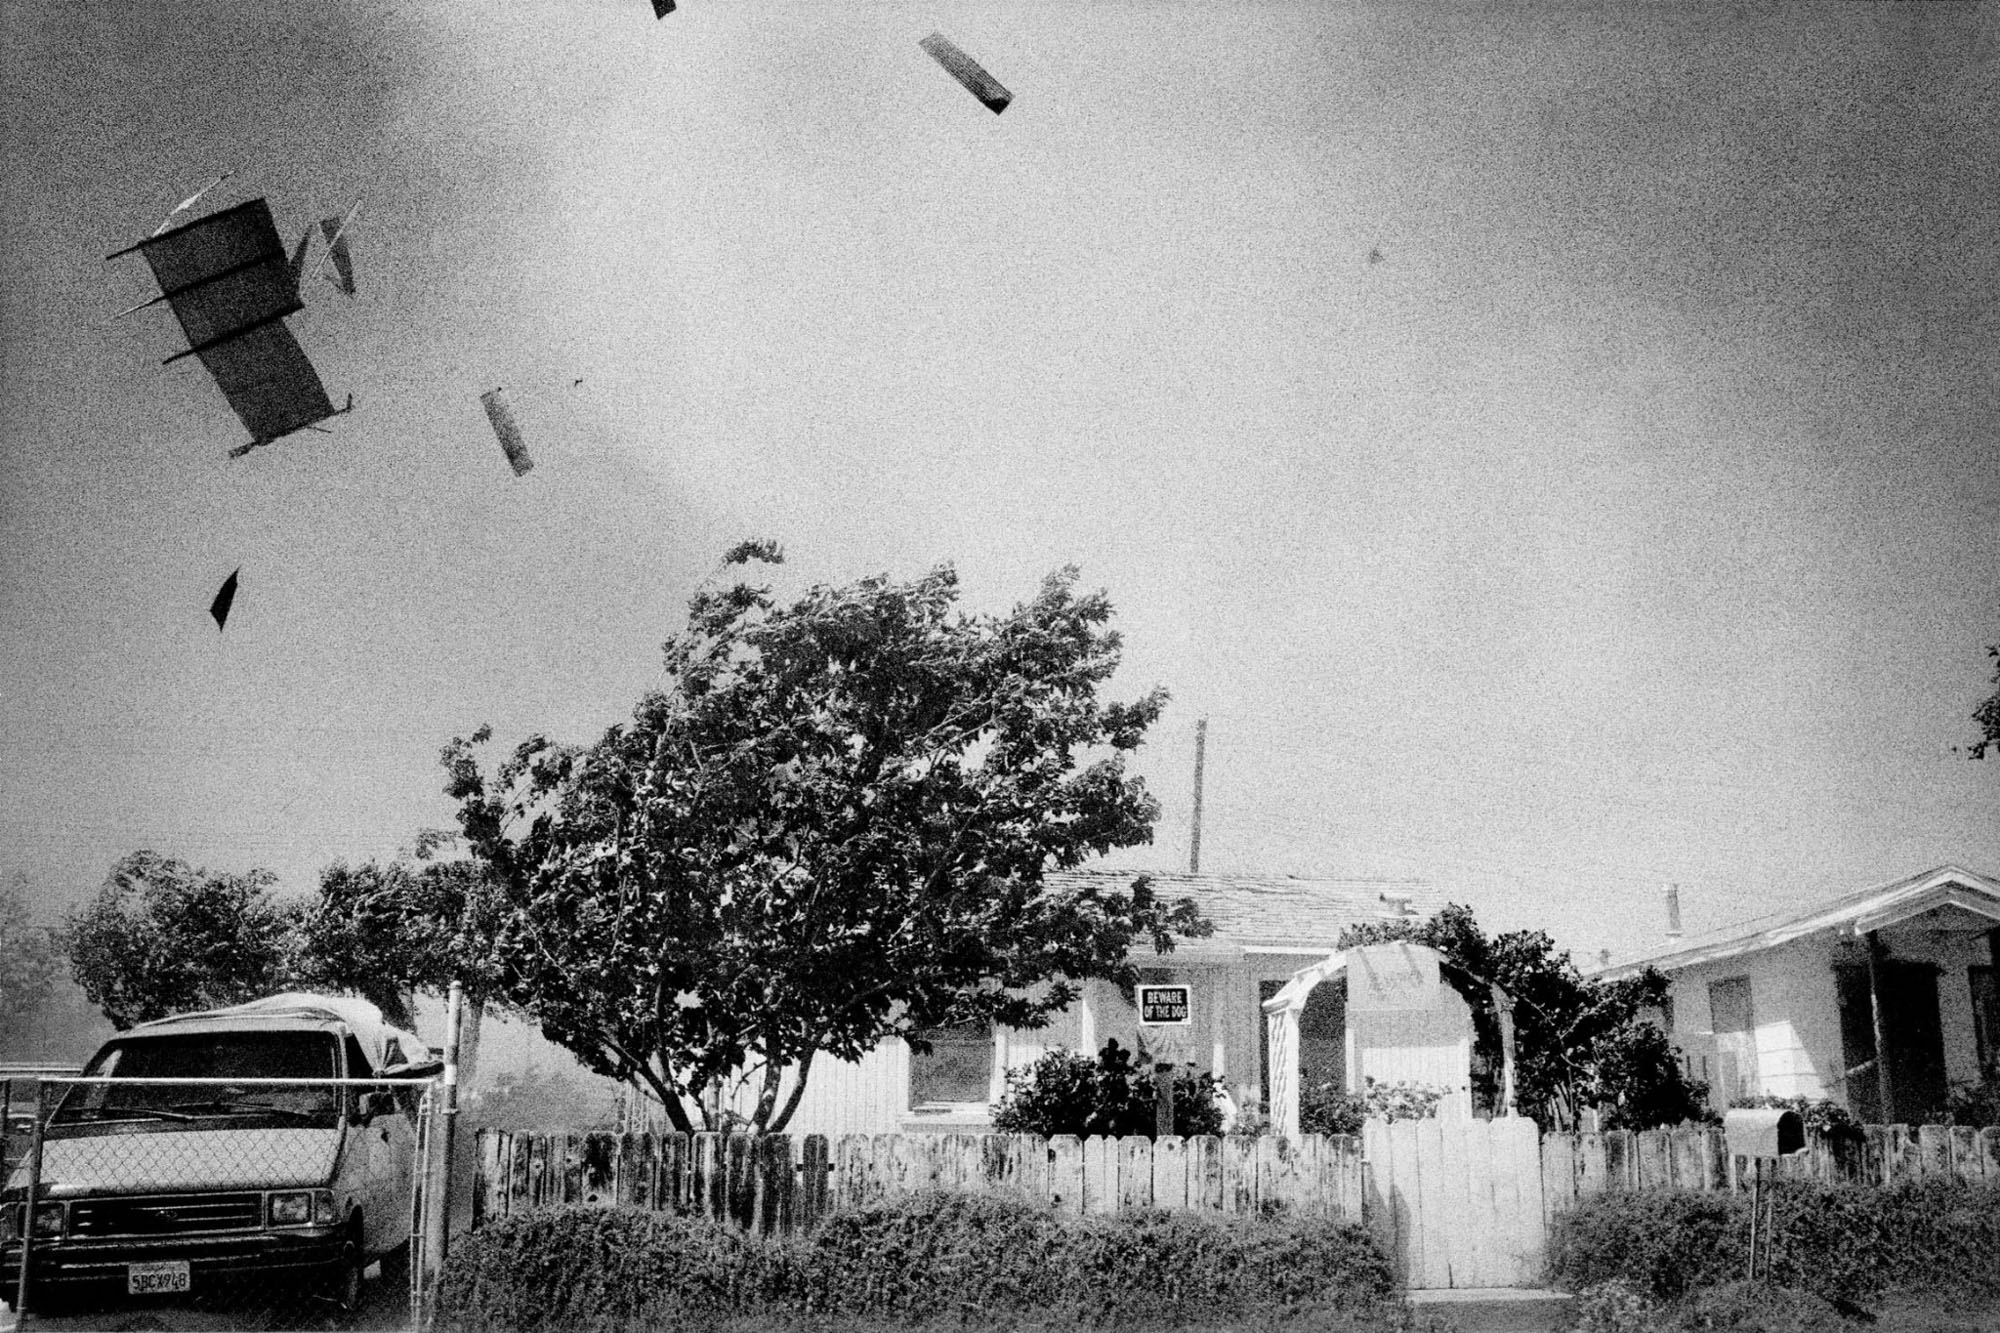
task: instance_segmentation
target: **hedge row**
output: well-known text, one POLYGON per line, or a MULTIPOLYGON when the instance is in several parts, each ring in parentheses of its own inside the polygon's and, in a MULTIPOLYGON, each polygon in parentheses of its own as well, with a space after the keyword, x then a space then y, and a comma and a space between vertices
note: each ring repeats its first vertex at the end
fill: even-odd
MULTIPOLYGON (((1771 1277, 1780 1284, 1828 1300, 1865 1301, 1895 1289, 1923 1289, 1953 1300, 2000 1302, 2000 1188, 1956 1181, 1927 1180, 1883 1188, 1790 1181, 1778 1185, 1771 1277)), ((1746 1272, 1750 1202, 1744 1195, 1647 1191, 1595 1195, 1555 1219, 1549 1242, 1551 1280, 1573 1291, 1621 1280, 1651 1300, 1671 1300, 1734 1282, 1746 1272)))
POLYGON ((633 1209, 569 1206, 502 1218, 471 1235, 451 1255, 439 1287, 433 1329, 451 1333, 499 1333, 503 1330, 703 1326, 745 1315, 988 1320, 1036 1312, 1063 1321, 1095 1326, 1226 1321, 1304 1309, 1351 1315, 1336 1322, 1354 1327, 1393 1327, 1406 1322, 1389 1314, 1394 1277, 1388 1260, 1361 1227, 1346 1223, 1212 1218, 1190 1213, 1143 1212, 1115 1218, 1076 1218, 994 1197, 935 1193, 833 1217, 808 1239, 761 1239, 703 1219, 633 1209))

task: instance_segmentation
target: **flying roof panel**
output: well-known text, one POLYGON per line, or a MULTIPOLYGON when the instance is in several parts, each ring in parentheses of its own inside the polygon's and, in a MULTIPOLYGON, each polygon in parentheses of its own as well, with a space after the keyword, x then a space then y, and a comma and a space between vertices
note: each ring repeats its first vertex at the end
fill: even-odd
POLYGON ((313 424, 336 414, 321 380, 299 344, 281 320, 275 319, 196 353, 256 441, 268 441, 313 424))

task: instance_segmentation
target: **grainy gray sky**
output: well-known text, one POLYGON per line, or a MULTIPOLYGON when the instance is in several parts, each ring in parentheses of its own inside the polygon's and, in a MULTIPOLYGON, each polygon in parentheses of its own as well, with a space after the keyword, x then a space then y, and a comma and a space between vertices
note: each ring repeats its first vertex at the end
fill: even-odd
POLYGON ((585 740, 628 712, 693 586, 740 537, 783 541, 786 587, 956 561, 975 609, 1002 609, 1066 562, 1112 594, 1128 644, 1123 693, 1165 684, 1175 701, 1142 762, 1165 807, 1156 842, 1124 863, 1185 864, 1195 719, 1210 717, 1203 868, 1426 877, 1496 927, 1541 926, 1583 955, 1656 943, 1659 884, 1679 881, 1693 930, 1952 862, 2000 873, 2000 768, 1961 757, 1999 632, 2000 14, 1972 4, 869 3, 690 0, 660 23, 641 0, 0 2, 5 213, 0 219, 0 868, 27 870, 52 916, 139 846, 220 868, 272 867, 301 892, 329 860, 386 855, 448 817, 435 752, 479 722, 585 740), (181 344, 163 308, 106 322, 155 290, 137 257, 105 264, 201 182, 234 169, 203 208, 267 196, 288 236, 361 197, 355 301, 322 287, 292 324, 349 417, 227 464, 243 430, 181 344), (942 29, 1017 96, 996 118, 916 46, 942 29), (478 400, 504 384, 539 467, 514 479, 478 400), (205 613, 215 587, 243 567, 226 634, 205 613))

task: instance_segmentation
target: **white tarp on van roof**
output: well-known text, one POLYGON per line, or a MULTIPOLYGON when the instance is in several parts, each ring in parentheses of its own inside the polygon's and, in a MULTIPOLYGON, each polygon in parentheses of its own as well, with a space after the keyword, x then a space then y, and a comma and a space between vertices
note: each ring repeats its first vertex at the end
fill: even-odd
POLYGON ((379 1008, 363 998, 300 992, 288 992, 225 1008, 175 1016, 135 1026, 133 1034, 199 1020, 205 1026, 216 1026, 235 1015, 267 1019, 293 1015, 341 1021, 354 1033, 377 1072, 398 1064, 424 1062, 430 1049, 415 1033, 388 1024, 379 1008))

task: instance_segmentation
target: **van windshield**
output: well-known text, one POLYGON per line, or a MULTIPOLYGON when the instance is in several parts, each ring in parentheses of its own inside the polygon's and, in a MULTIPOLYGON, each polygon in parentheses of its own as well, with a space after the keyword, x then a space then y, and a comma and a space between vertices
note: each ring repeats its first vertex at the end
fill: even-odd
POLYGON ((73 1124, 147 1120, 182 1123, 259 1120, 269 1123, 333 1127, 337 1122, 341 1091, 335 1087, 230 1083, 239 1079, 326 1079, 339 1077, 337 1044, 331 1032, 252 1031, 165 1035, 114 1040, 84 1070, 86 1077, 219 1080, 184 1084, 78 1084, 69 1091, 52 1117, 52 1124, 73 1124))

